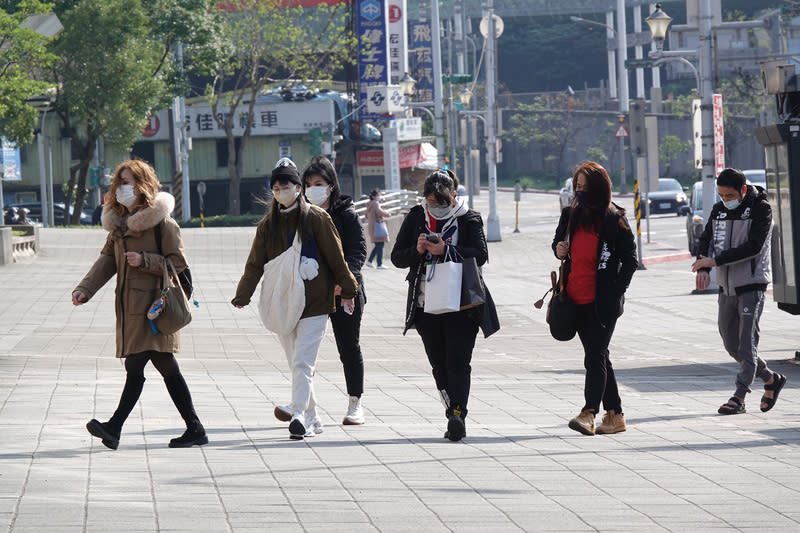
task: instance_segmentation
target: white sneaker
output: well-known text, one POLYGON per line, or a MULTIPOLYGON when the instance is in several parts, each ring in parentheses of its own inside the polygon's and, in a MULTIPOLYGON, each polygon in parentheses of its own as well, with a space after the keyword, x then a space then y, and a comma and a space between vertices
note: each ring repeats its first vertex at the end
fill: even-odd
POLYGON ((355 396, 350 396, 347 414, 343 420, 343 425, 360 425, 364 424, 365 420, 360 398, 355 396))
POLYGON ((383 265, 378 266, 377 269, 389 269, 389 267, 388 266, 381 264, 383 265))
POLYGON ((306 432, 305 437, 312 437, 318 434, 324 433, 324 427, 322 423, 318 417, 315 416, 306 420, 306 432))
POLYGON ((368 261, 364 264, 370 268, 375 268, 375 265, 370 261, 368 261))

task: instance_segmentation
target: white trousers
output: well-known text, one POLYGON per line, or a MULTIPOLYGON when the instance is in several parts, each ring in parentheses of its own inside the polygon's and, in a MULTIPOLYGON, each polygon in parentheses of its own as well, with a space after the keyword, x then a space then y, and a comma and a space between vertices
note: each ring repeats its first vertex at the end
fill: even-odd
POLYGON ((294 418, 300 418, 304 425, 316 416, 316 404, 313 383, 313 377, 319 348, 325 333, 329 315, 321 315, 302 319, 291 333, 284 335, 277 335, 285 353, 292 376, 292 399, 289 407, 294 418))

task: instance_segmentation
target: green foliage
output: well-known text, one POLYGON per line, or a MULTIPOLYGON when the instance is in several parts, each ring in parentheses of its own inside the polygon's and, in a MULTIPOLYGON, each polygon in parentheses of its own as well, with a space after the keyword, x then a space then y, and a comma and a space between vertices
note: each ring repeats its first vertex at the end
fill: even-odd
MULTIPOLYGON (((256 226, 264 215, 248 214, 236 216, 228 215, 222 215, 209 217, 205 217, 204 224, 207 227, 243 227, 256 226)), ((180 226, 186 228, 198 228, 202 225, 200 218, 192 218, 188 221, 178 221, 180 226)))
POLYGON ((519 180, 523 191, 525 191, 531 188, 533 188, 535 184, 534 180, 530 177, 523 177, 519 180))
POLYGON ((534 100, 534 104, 519 104, 511 118, 510 136, 524 147, 533 143, 541 144, 544 149, 544 160, 557 172, 562 171, 564 154, 568 144, 572 141, 578 131, 579 125, 576 119, 575 109, 581 104, 567 95, 558 93, 538 96, 534 100))
POLYGON ((603 149, 599 146, 595 145, 587 149, 586 156, 587 160, 596 162, 602 164, 608 161, 608 157, 603 149))
POLYGON ((671 164, 677 156, 685 155, 691 161, 691 151, 693 146, 691 141, 683 141, 680 137, 673 135, 666 135, 661 141, 659 147, 659 162, 667 165, 665 175, 669 176, 671 164))
POLYGON ((0 135, 20 144, 28 144, 32 139, 39 112, 26 102, 29 98, 43 94, 50 84, 36 79, 37 74, 54 60, 54 56, 46 51, 45 45, 50 39, 29 28, 23 28, 19 25, 30 15, 50 12, 52 5, 36 0, 22 0, 0 9, 0 135))
MULTIPOLYGON (((213 79, 206 88, 206 94, 218 125, 226 134, 231 145, 234 138, 233 124, 241 115, 252 116, 258 94, 270 83, 278 79, 287 80, 328 79, 346 63, 352 63, 354 41, 347 24, 348 8, 346 4, 322 5, 313 9, 285 8, 283 0, 239 0, 236 4, 237 10, 222 17, 221 36, 227 47, 219 49, 210 71, 213 79)), ((228 214, 239 215, 240 209, 241 154, 246 148, 251 132, 251 121, 247 121, 247 126, 241 135, 238 149, 230 151, 228 160, 229 190, 228 214)))

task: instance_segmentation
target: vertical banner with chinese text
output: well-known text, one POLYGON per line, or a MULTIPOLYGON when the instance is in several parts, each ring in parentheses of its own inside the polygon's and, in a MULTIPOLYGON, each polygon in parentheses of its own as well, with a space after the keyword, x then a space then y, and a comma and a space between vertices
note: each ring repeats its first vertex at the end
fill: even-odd
POLYGON ((433 58, 432 49, 432 39, 431 24, 428 22, 414 22, 409 25, 410 33, 410 46, 409 53, 411 60, 411 75, 417 82, 417 100, 430 102, 434 100, 433 58))
POLYGON ((407 31, 406 0, 389 0, 388 5, 389 35, 389 57, 391 80, 391 85, 397 85, 405 73, 408 72, 408 44, 407 31))
MULTIPOLYGON (((359 0, 357 10, 358 56, 358 63, 360 103, 365 104, 367 100, 367 87, 375 85, 389 85, 390 71, 388 56, 388 14, 384 0, 359 0)), ((361 120, 377 120, 379 115, 367 112, 366 109, 362 109, 359 114, 361 120)))
POLYGON ((714 142, 715 166, 715 177, 725 168, 724 133, 724 126, 722 102, 722 94, 713 94, 713 120, 714 142))

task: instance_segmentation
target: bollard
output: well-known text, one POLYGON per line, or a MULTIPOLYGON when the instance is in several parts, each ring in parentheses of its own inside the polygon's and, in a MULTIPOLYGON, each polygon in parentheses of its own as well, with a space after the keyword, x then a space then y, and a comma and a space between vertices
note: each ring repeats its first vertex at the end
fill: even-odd
POLYGON ((645 270, 644 262, 643 264, 641 234, 641 201, 639 187, 639 181, 637 178, 634 182, 634 203, 636 223, 637 246, 638 264, 638 270, 645 270))
POLYGON ((519 180, 517 180, 514 187, 514 198, 516 210, 515 219, 515 228, 513 232, 518 233, 520 232, 519 227, 519 205, 521 198, 521 193, 522 189, 519 180))

